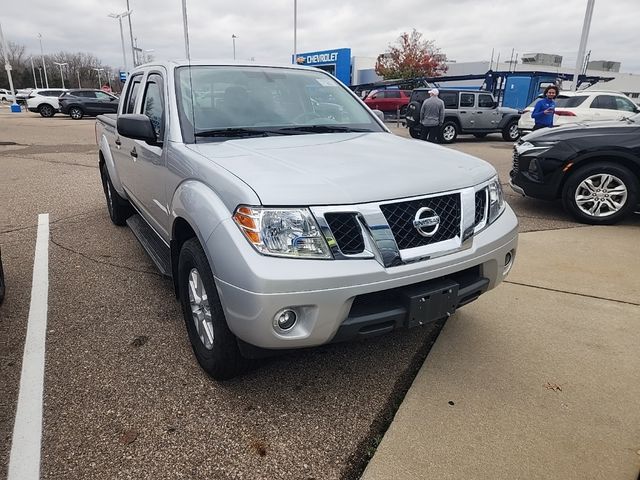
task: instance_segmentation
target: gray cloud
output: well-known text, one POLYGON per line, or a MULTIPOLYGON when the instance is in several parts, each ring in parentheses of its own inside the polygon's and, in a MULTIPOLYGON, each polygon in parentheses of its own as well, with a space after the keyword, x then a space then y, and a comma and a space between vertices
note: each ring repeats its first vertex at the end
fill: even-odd
MULTIPOLYGON (((437 44, 449 58, 459 61, 489 60, 492 49, 504 59, 509 57, 513 48, 517 53, 542 52, 563 55, 565 66, 571 67, 575 61, 587 0, 568 0, 546 4, 528 0, 493 1, 485 0, 398 0, 394 2, 329 0, 322 1, 298 0, 298 52, 350 47, 354 55, 376 57, 403 32, 415 28, 437 44)), ((28 53, 39 55, 38 32, 42 33, 45 52, 80 51, 92 53, 109 65, 120 66, 122 62, 120 35, 117 21, 106 15, 126 10, 126 0, 58 0, 54 2, 43 0, 30 0, 27 8, 21 2, 5 2, 0 19, 6 39, 26 46, 28 53)), ((237 35, 237 58, 287 62, 293 50, 293 0, 215 2, 204 0, 187 0, 189 15, 191 51, 193 58, 232 58, 232 34, 237 35)), ((640 15, 640 3, 636 0, 617 0, 608 4, 598 0, 595 7, 588 47, 592 60, 604 59, 622 62, 622 71, 640 73, 640 44, 636 23, 640 15)), ((181 0, 130 0, 134 33, 141 48, 154 50, 154 56, 159 59, 184 57, 181 0)), ((128 25, 125 18, 125 41, 129 46, 128 25)))

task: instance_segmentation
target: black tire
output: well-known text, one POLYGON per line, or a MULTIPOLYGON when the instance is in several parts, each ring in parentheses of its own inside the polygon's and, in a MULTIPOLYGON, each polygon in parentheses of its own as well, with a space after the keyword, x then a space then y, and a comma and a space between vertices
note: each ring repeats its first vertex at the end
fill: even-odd
POLYGON ((113 223, 118 226, 122 226, 126 225, 126 220, 132 215, 133 211, 131 205, 126 199, 122 198, 114 188, 109 176, 105 163, 100 166, 100 171, 103 188, 110 218, 113 223))
POLYGON ((457 123, 453 121, 449 120, 444 122, 440 129, 440 133, 439 136, 442 143, 446 144, 450 144, 454 142, 457 138, 459 131, 457 123))
POLYGON ((481 139, 481 138, 485 138, 487 135, 487 133, 473 133, 474 137, 481 139))
POLYGON ((562 199, 565 210, 582 223, 597 225, 604 225, 616 223, 632 212, 637 205, 638 197, 638 178, 628 169, 621 165, 609 162, 597 162, 580 168, 571 174, 564 186, 562 194, 562 199), (581 205, 578 205, 577 196, 582 197, 581 205), (592 214, 589 210, 593 210, 592 214))
POLYGON ((520 135, 520 131, 518 128, 518 120, 512 120, 503 128, 502 132, 502 136, 505 141, 515 142, 519 139, 520 135))
POLYGON ((82 119, 84 115, 82 108, 76 106, 69 108, 69 115, 72 119, 77 120, 82 119))
POLYGON ((53 117, 55 114, 55 110, 51 105, 44 103, 39 106, 38 109, 39 112, 42 117, 47 118, 53 117))
POLYGON ((409 133, 411 137, 415 139, 419 139, 420 137, 421 132, 419 127, 409 127, 409 133))
POLYGON ((178 288, 184 318, 190 342, 198 363, 208 375, 217 380, 225 380, 230 379, 244 372, 249 365, 249 361, 241 355, 236 338, 228 327, 209 264, 206 255, 197 239, 193 238, 184 243, 179 255, 178 268, 178 288), (200 288, 204 288, 207 297, 205 301, 209 307, 201 308, 200 312, 210 313, 212 337, 207 336, 204 328, 202 334, 203 340, 196 326, 189 292, 191 287, 190 278, 195 269, 201 283, 200 288))

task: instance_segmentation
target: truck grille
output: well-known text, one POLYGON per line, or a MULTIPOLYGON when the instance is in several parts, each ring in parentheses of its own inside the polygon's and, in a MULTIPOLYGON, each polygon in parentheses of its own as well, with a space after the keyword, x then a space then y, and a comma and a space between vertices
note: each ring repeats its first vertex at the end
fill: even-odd
POLYGON ((356 219, 356 213, 350 212, 325 213, 325 218, 329 227, 332 232, 338 246, 341 252, 346 255, 350 255, 362 253, 365 247, 361 229, 356 219))
POLYGON ((461 203, 459 194, 450 194, 441 196, 419 199, 406 202, 401 202, 379 205, 387 221, 400 250, 423 246, 451 239, 460 234, 461 214, 461 203), (432 237, 425 237, 419 234, 413 224, 416 213, 421 207, 427 207, 433 210, 440 218, 439 228, 432 237))
POLYGON ((514 146, 513 155, 513 159, 512 170, 514 174, 519 172, 519 154, 515 147, 514 146))

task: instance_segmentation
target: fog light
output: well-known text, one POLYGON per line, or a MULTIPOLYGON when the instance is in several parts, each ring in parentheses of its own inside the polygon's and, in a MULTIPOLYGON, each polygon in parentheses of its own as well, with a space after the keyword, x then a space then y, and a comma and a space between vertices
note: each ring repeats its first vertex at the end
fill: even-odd
POLYGON ((509 272, 513 264, 513 257, 514 253, 512 249, 511 251, 507 252, 505 256, 504 263, 503 275, 505 275, 506 276, 509 272))
POLYGON ((295 324, 297 320, 297 315, 294 310, 288 309, 284 309, 276 314, 274 317, 274 327, 279 330, 284 331, 290 330, 295 324))

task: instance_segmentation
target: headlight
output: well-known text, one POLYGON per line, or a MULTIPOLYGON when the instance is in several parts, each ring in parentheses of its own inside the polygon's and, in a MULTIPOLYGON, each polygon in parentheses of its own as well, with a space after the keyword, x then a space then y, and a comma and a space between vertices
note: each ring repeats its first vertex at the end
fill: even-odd
POLYGON ((496 220, 505 209, 505 204, 503 191, 500 183, 498 178, 496 177, 488 186, 489 207, 488 212, 488 222, 489 224, 496 220))
POLYGON ((268 255, 303 258, 328 259, 332 258, 328 245, 315 220, 308 209, 302 208, 287 209, 240 206, 232 217, 247 239, 260 253, 268 255))
POLYGON ((556 145, 557 141, 543 141, 534 143, 527 141, 515 146, 519 155, 536 156, 540 155, 542 153, 547 151, 556 145))

